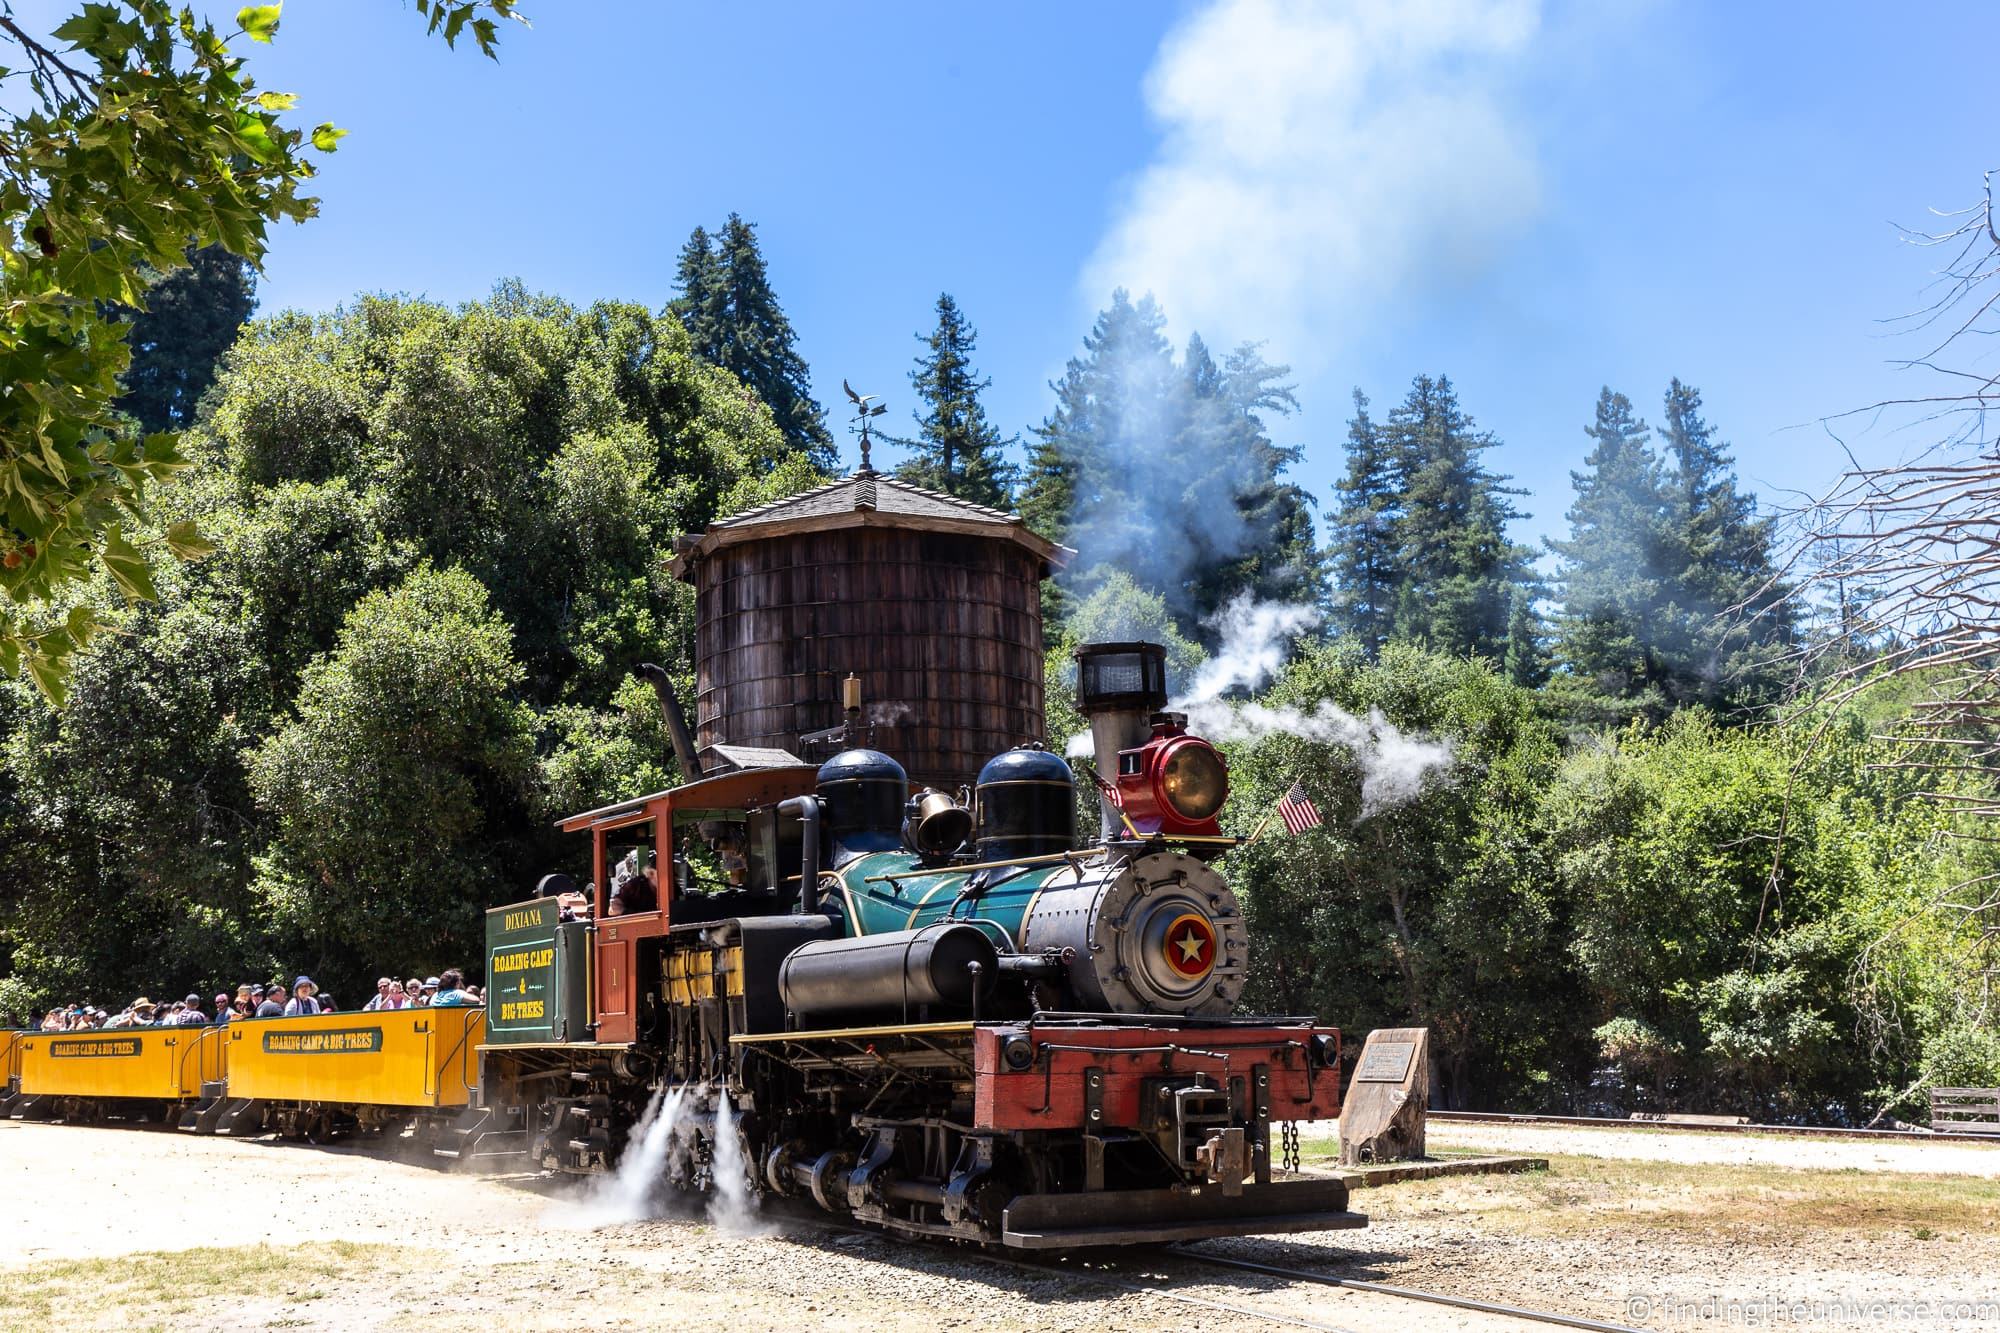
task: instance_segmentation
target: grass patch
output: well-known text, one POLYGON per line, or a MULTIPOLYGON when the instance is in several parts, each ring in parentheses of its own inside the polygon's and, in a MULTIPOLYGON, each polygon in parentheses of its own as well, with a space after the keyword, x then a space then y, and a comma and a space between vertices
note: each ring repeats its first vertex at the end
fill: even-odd
POLYGON ((1367 1211, 1384 1219, 1437 1220, 1453 1215, 1481 1225, 1539 1234, 1571 1234, 1633 1228, 1711 1237, 1720 1231, 1753 1240, 1766 1232, 1779 1241, 1802 1228, 1873 1235, 1900 1232, 1907 1238, 2000 1233, 2000 1180, 1966 1176, 1804 1169, 1755 1165, 1700 1165, 1549 1155, 1550 1170, 1504 1175, 1447 1178, 1386 1186, 1369 1191, 1367 1211))
MULTIPOLYGON (((431 1252, 395 1245, 313 1240, 281 1247, 266 1244, 144 1253, 112 1258, 37 1262, 0 1271, 0 1328, 79 1329, 112 1326, 179 1330, 197 1322, 204 1307, 240 1311, 249 1306, 284 1306, 325 1299, 329 1285, 366 1280, 393 1271, 408 1271, 436 1258, 431 1252)), ((274 1316, 264 1321, 273 1328, 303 1322, 274 1316)))

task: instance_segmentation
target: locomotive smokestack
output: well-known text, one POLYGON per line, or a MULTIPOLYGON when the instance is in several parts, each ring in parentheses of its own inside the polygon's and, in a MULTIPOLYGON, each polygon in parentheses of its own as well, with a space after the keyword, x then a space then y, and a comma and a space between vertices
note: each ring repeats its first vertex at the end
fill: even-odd
POLYGON ((677 760, 685 782, 698 781, 703 775, 695 745, 684 714, 667 673, 663 667, 653 663, 640 663, 636 673, 651 684, 658 697, 677 760))
MULTIPOLYGON (((1165 707, 1168 700, 1164 647, 1150 642, 1085 644, 1077 650, 1079 706, 1091 725, 1095 766, 1104 782, 1117 783, 1120 751, 1141 748, 1151 736, 1151 716, 1165 707)), ((1107 795, 1102 798, 1102 840, 1109 842, 1123 833, 1118 812, 1107 795)))

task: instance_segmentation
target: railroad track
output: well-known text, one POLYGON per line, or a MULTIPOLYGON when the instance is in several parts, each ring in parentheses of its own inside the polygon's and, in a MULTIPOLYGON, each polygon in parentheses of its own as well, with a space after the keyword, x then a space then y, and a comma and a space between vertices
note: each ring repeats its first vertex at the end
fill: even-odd
MULTIPOLYGON (((942 1251, 954 1259, 1043 1276, 1052 1275, 1212 1312, 1224 1313, 1273 1325, 1334 1333, 1356 1333, 1352 1328, 1298 1314, 1183 1290, 1169 1284, 1175 1275, 1146 1271, 1153 1266, 1124 1252, 1104 1258, 1038 1258, 1018 1257, 985 1249, 942 1251)), ((1177 1259, 1193 1267, 1250 1273, 1298 1284, 1343 1289, 1402 1301, 1426 1303, 1509 1319, 1584 1330, 1588 1333, 1646 1333, 1631 1326, 1479 1299, 1336 1276, 1308 1270, 1210 1254, 1182 1244, 1157 1247, 1148 1257, 1177 1259)), ((825 1231, 882 1240, 893 1239, 883 1231, 835 1222, 820 1216, 796 1214, 791 1219, 825 1231)))
POLYGON ((1173 1245, 1168 1250, 1176 1256, 1206 1266, 1262 1274, 1310 1284, 1353 1290, 1517 1319, 1586 1330, 1592 1333, 1644 1333, 1627 1325, 1448 1294, 1336 1276, 1294 1268, 1208 1254, 1173 1245))
POLYGON ((2000 1136, 1993 1133, 1863 1129, 1843 1127, 1748 1124, 1718 1124, 1523 1113, 1498 1113, 1431 1110, 1425 1114, 1432 1123, 1538 1124, 1607 1129, 1656 1129, 1718 1134, 1742 1134, 1861 1139, 1925 1143, 1952 1142, 2000 1145, 2000 1136))

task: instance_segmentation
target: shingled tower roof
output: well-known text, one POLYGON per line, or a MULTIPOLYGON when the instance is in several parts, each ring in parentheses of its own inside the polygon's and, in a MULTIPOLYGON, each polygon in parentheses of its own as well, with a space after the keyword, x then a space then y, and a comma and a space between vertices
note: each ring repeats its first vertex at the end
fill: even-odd
POLYGON ((722 547, 776 536, 859 527, 887 527, 955 533, 1015 541, 1034 552, 1050 569, 1062 567, 1074 553, 1030 530, 1021 517, 915 485, 865 467, 836 481, 717 520, 704 534, 684 536, 677 542, 673 573, 685 579, 692 564, 722 547))

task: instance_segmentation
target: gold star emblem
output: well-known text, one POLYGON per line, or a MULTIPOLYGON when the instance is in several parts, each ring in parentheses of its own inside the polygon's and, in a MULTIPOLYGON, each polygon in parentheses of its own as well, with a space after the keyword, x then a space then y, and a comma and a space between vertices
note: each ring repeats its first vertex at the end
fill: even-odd
POLYGON ((1189 962, 1198 961, 1203 947, 1203 940, 1191 926, 1185 935, 1176 942, 1182 953, 1183 960, 1189 962))

